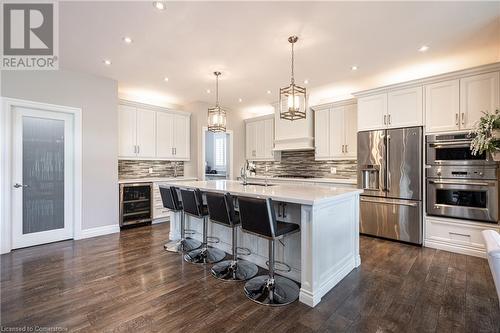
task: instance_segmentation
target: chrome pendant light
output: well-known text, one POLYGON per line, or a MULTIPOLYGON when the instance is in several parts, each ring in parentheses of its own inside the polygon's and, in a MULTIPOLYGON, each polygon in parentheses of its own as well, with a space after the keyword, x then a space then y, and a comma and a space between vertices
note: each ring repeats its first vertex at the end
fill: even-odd
POLYGON ((279 102, 280 114, 280 118, 289 120, 294 121, 292 120, 305 119, 306 117, 306 89, 302 87, 295 84, 294 75, 294 45, 298 40, 298 36, 291 36, 287 39, 291 45, 291 82, 289 86, 280 89, 280 97, 279 102))
POLYGON ((217 71, 213 73, 216 77, 216 102, 215 107, 208 108, 208 130, 212 132, 226 132, 226 110, 219 105, 218 84, 219 77, 222 73, 217 71))

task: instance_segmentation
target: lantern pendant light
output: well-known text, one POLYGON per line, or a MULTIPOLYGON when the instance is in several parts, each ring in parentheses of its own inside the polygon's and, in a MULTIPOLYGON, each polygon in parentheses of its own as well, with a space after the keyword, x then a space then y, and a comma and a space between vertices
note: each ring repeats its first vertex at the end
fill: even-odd
POLYGON ((279 102, 280 114, 280 118, 289 120, 294 121, 292 120, 305 119, 306 117, 306 89, 302 87, 295 84, 294 75, 294 45, 298 40, 298 36, 291 36, 287 39, 291 45, 291 82, 289 86, 280 89, 280 97, 279 102))
POLYGON ((226 110, 219 105, 218 84, 219 77, 222 73, 217 71, 213 73, 216 77, 216 102, 215 107, 208 108, 208 130, 212 132, 226 132, 226 110))

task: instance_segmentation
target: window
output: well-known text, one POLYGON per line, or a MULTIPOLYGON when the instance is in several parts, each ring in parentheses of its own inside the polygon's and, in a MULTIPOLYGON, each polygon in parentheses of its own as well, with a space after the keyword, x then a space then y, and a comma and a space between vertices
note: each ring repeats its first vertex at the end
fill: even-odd
POLYGON ((226 165, 226 153, 225 138, 225 134, 223 135, 217 135, 214 139, 215 162, 215 167, 218 168, 224 168, 226 165))

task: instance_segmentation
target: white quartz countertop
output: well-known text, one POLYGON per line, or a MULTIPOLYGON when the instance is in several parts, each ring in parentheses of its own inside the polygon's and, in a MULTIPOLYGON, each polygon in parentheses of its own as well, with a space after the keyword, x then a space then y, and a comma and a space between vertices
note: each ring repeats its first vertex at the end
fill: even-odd
MULTIPOLYGON (((300 182, 323 183, 342 184, 357 185, 357 179, 339 178, 297 178, 275 177, 267 177, 268 180, 272 182, 273 181, 291 181, 300 182)), ((249 176, 248 179, 265 180, 266 178, 265 176, 259 175, 254 176, 249 176)))
POLYGON ((151 183, 160 182, 168 182, 189 181, 194 181, 198 179, 195 177, 175 177, 177 178, 171 177, 150 177, 148 178, 125 178, 119 179, 118 183, 120 184, 125 183, 138 183, 153 182, 151 183))
POLYGON ((212 180, 210 181, 184 181, 172 183, 181 188, 198 188, 203 191, 224 193, 228 192, 236 196, 247 196, 259 198, 270 198, 276 201, 288 202, 306 205, 312 205, 339 199, 345 197, 362 193, 362 190, 344 187, 326 186, 311 184, 281 184, 269 186, 249 185, 242 185, 241 181, 227 180, 212 180))

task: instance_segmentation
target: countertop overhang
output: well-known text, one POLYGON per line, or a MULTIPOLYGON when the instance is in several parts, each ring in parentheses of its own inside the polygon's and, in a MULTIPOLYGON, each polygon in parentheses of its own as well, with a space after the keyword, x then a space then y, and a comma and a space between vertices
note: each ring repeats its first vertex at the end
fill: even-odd
POLYGON ((249 176, 248 179, 264 180, 266 179, 271 182, 274 181, 289 181, 304 182, 319 183, 344 184, 353 185, 357 185, 357 179, 347 178, 302 178, 296 177, 298 178, 278 177, 266 177, 262 175, 256 175, 254 176, 249 176))
POLYGON ((213 180, 211 181, 180 181, 172 182, 172 184, 181 188, 198 188, 202 191, 224 193, 228 192, 236 196, 246 196, 258 198, 270 198, 276 201, 280 201, 305 205, 314 205, 336 200, 362 193, 362 190, 344 187, 326 186, 311 184, 281 184, 269 186, 249 185, 243 185, 240 181, 226 180, 213 180))
POLYGON ((182 176, 184 177, 157 177, 135 178, 125 178, 119 179, 118 183, 120 184, 125 183, 146 183, 169 182, 190 181, 194 181, 198 179, 195 177, 186 177, 182 176))

